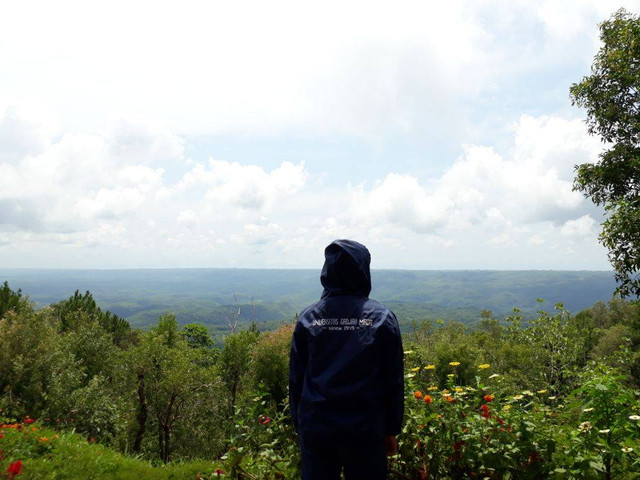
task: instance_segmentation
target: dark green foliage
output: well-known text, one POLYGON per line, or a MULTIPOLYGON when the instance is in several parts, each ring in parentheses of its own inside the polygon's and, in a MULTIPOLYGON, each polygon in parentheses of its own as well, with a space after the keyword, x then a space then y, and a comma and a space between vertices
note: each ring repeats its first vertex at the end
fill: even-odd
POLYGON ((22 296, 21 288, 14 292, 10 287, 8 283, 6 280, 0 289, 0 318, 4 317, 5 314, 10 311, 19 311, 27 307, 26 301, 22 296))
POLYGON ((209 348, 213 346, 214 342, 206 326, 202 324, 195 323, 191 323, 183 326, 180 334, 190 347, 195 348, 209 348))
POLYGON ((59 318, 61 331, 64 332, 78 328, 79 321, 78 313, 83 313, 87 315, 89 319, 97 321, 106 332, 110 333, 113 337, 113 341, 116 345, 120 345, 126 341, 131 329, 127 321, 108 311, 103 312, 97 305, 91 293, 87 291, 82 295, 77 289, 73 295, 68 299, 58 303, 53 306, 55 314, 59 318))
POLYGON ((640 18, 621 9, 600 25, 600 35, 603 45, 594 58, 591 75, 584 77, 580 83, 573 84, 570 90, 573 103, 586 109, 588 130, 592 134, 597 134, 611 146, 601 154, 598 163, 585 163, 576 167, 577 173, 573 187, 582 192, 596 204, 605 207, 607 217, 599 240, 609 251, 609 259, 614 268, 619 285, 616 292, 623 296, 640 296, 640 60, 640 18))

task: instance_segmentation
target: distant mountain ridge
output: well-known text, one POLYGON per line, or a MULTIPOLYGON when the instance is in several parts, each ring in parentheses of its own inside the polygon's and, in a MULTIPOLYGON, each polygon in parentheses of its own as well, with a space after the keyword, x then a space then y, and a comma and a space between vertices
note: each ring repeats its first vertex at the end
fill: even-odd
MULTIPOLYGON (((161 313, 169 311, 176 313, 179 323, 199 322, 207 324, 214 330, 226 330, 228 320, 238 318, 240 325, 255 321, 266 328, 281 321, 290 320, 305 306, 319 298, 321 291, 320 270, 220 269, 63 270, 0 269, 0 282, 7 280, 12 289, 21 288, 37 305, 42 306, 68 298, 76 290, 91 292, 101 308, 109 310, 127 319, 135 326, 153 325, 161 313)), ((476 271, 373 270, 372 275, 373 290, 370 296, 394 309, 402 325, 425 318, 455 320, 472 323, 478 319, 482 310, 490 310, 498 317, 505 316, 516 306, 531 317, 539 308, 536 298, 545 299, 545 309, 552 310, 555 303, 562 302, 567 309, 575 313, 598 302, 611 300, 615 285, 612 271, 476 271)))

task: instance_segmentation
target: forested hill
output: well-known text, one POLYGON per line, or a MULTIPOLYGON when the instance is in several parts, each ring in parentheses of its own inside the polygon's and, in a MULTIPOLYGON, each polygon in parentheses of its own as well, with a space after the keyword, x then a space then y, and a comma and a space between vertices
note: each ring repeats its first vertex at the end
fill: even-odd
MULTIPOLYGON (((239 317, 239 324, 250 322, 273 324, 292 317, 302 308, 317 299, 321 293, 318 270, 214 269, 88 270, 0 270, 0 281, 7 280, 13 289, 20 288, 40 307, 69 297, 76 290, 91 291, 99 306, 126 318, 136 327, 154 324, 160 314, 169 311, 176 313, 179 323, 198 322, 207 324, 215 330, 228 328, 227 321, 239 317)), ((538 308, 535 298, 543 298, 549 310, 557 302, 563 302, 566 308, 573 312, 586 308, 601 300, 609 300, 615 287, 612 273, 593 271, 431 271, 377 270, 372 273, 373 285, 372 297, 390 306, 405 325, 412 320, 431 319, 451 319, 475 323, 482 310, 490 310, 497 316, 505 316, 515 307, 521 308, 525 314, 533 314, 538 308)))

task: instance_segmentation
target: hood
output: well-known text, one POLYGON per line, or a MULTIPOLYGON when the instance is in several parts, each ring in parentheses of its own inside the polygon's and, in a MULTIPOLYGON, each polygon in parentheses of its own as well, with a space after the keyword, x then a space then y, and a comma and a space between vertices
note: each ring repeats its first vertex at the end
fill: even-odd
POLYGON ((364 245, 351 240, 334 240, 325 250, 325 261, 321 275, 321 282, 324 288, 322 299, 329 296, 348 295, 367 297, 371 290, 370 259, 370 253, 364 245))

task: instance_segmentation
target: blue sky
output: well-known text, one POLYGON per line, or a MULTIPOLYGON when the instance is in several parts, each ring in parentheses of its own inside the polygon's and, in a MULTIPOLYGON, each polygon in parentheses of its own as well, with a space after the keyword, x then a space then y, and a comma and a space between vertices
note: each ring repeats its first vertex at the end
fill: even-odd
POLYGON ((584 113, 570 105, 568 87, 587 73, 599 45, 597 25, 620 7, 639 12, 640 1, 468 1, 436 2, 109 2, 97 6, 88 2, 14 2, 0 7, 0 267, 132 268, 193 267, 318 268, 324 246, 335 238, 355 238, 371 248, 374 268, 457 269, 609 269, 606 253, 597 240, 603 213, 571 189, 574 164, 596 160, 602 144, 585 133, 584 113))

